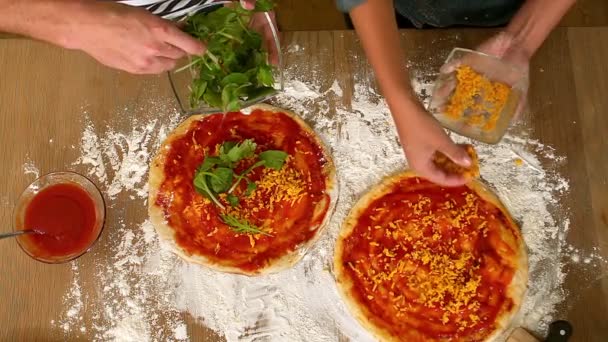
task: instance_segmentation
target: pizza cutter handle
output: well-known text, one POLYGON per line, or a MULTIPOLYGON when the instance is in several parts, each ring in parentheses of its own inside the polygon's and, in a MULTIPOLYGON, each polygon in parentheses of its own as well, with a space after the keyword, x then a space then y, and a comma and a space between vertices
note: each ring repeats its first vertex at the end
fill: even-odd
POLYGON ((567 342, 573 332, 573 328, 571 324, 567 321, 563 320, 559 320, 551 323, 549 327, 549 333, 544 342, 567 342))

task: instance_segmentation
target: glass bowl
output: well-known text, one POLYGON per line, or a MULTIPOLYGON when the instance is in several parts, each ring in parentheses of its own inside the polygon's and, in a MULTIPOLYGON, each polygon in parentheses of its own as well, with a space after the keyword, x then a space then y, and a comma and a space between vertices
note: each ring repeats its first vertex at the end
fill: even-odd
MULTIPOLYGON (((427 110, 439 120, 443 126, 458 134, 483 142, 491 144, 498 143, 504 135, 509 127, 513 118, 522 106, 529 83, 527 75, 524 71, 494 56, 471 50, 459 48, 455 48, 447 58, 437 77, 427 110), (508 95, 505 95, 504 105, 501 110, 488 98, 483 90, 475 95, 474 100, 478 107, 467 107, 461 111, 448 113, 446 109, 450 104, 458 83, 456 76, 459 66, 467 66, 491 83, 508 90, 508 95)), ((491 94, 495 94, 493 90, 488 90, 491 94)))
POLYGON ((72 172, 54 172, 42 176, 37 179, 24 190, 20 197, 14 210, 14 230, 17 231, 28 229, 26 226, 26 213, 29 205, 36 195, 48 187, 60 184, 67 184, 74 185, 85 191, 93 203, 95 214, 95 221, 91 232, 87 240, 87 244, 69 254, 61 255, 51 255, 39 247, 30 237, 32 234, 23 234, 16 237, 17 243, 24 252, 34 259, 41 262, 54 264, 67 262, 75 259, 88 252, 99 238, 104 227, 105 215, 105 207, 103 198, 97 187, 87 178, 79 174, 72 172))
MULTIPOLYGON (((190 86, 193 80, 196 76, 196 71, 187 67, 191 62, 191 57, 185 57, 178 62, 174 70, 168 72, 168 77, 171 87, 182 113, 189 115, 200 114, 223 112, 222 108, 211 107, 201 101, 199 105, 195 107, 191 106, 190 101, 190 86)), ((284 65, 279 36, 277 31, 268 12, 264 12, 265 23, 269 26, 277 52, 277 65, 273 67, 274 85, 274 91, 265 94, 259 97, 248 99, 242 102, 242 108, 266 101, 284 90, 284 65)), ((199 6, 196 11, 190 14, 190 15, 209 10, 215 7, 236 3, 234 1, 217 1, 199 6)), ((186 20, 186 16, 179 21, 186 20)))

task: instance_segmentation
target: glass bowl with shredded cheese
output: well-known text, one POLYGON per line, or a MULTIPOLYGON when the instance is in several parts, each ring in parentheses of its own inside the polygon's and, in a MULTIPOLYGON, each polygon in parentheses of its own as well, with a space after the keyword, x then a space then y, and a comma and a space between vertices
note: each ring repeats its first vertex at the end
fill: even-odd
POLYGON ((482 142, 493 144, 498 143, 509 127, 513 118, 522 107, 528 85, 528 77, 524 71, 494 56, 471 50, 459 48, 455 48, 447 58, 436 80, 430 102, 427 109, 441 122, 443 126, 461 135, 469 137, 482 142))

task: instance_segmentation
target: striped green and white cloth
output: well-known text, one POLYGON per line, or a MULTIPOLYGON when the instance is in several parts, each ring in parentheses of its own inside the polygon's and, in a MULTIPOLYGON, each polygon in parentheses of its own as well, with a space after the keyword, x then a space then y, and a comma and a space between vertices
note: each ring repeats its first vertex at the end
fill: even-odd
POLYGON ((213 0, 118 0, 117 2, 132 6, 142 7, 154 14, 164 18, 173 20, 181 18, 191 13, 198 11, 207 4, 213 2, 213 0))

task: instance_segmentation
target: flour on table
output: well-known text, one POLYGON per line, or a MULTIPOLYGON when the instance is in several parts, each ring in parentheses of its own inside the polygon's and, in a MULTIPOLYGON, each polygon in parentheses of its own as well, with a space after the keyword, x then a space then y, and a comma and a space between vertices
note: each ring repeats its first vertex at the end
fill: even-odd
POLYGON ((72 279, 70 289, 64 296, 64 303, 69 307, 62 317, 56 322, 61 329, 66 333, 68 333, 73 329, 77 329, 81 332, 86 332, 86 328, 85 328, 82 320, 84 307, 83 300, 83 296, 81 288, 81 281, 79 269, 76 261, 74 261, 71 266, 72 274, 72 279))
MULTIPOLYGON (((84 322, 97 340, 122 341, 180 341, 189 339, 188 326, 181 316, 184 311, 227 341, 335 341, 345 338, 355 341, 372 341, 371 337, 349 314, 338 293, 332 273, 333 248, 341 223, 356 200, 384 177, 405 168, 406 162, 386 103, 376 92, 369 78, 356 79, 351 103, 347 107, 335 101, 352 90, 342 87, 337 80, 329 86, 300 80, 294 70, 286 73, 285 91, 272 101, 278 105, 299 113, 319 134, 329 147, 335 161, 340 185, 340 198, 325 233, 296 266, 278 274, 250 277, 221 273, 181 261, 158 237, 149 220, 130 223, 121 218, 116 225, 105 227, 109 234, 101 241, 110 256, 107 260, 95 259, 93 280, 99 288, 98 300, 74 301, 75 283, 64 298, 69 312, 93 312, 93 317, 84 322)), ((553 317, 556 305, 563 299, 564 259, 575 253, 566 248, 565 238, 569 228, 568 209, 561 206, 560 198, 569 192, 569 182, 554 167, 565 160, 550 147, 510 132, 499 144, 492 146, 474 143, 479 155, 483 180, 493 188, 519 223, 529 251, 530 267, 529 290, 515 323, 542 334, 553 317), (519 158, 525 161, 520 165, 514 161, 519 158)), ((82 155, 76 163, 89 167, 87 172, 101 183, 113 214, 123 218, 126 213, 118 199, 122 194, 131 196, 132 208, 139 206, 141 217, 146 217, 145 190, 147 167, 158 145, 180 118, 171 110, 155 112, 148 121, 132 120, 128 129, 122 130, 86 121, 80 147, 82 155)), ((421 97, 429 95, 432 84, 426 79, 413 77, 412 83, 421 97)), ((68 332, 80 328, 81 322, 60 320, 56 322, 68 332)), ((576 250, 581 265, 593 264, 592 256, 576 250)), ((470 142, 462 137, 454 136, 458 142, 470 142)), ((82 265, 75 262, 75 274, 82 265)))
POLYGON ((33 162, 32 160, 28 158, 26 162, 24 163, 22 167, 24 174, 28 175, 32 175, 32 177, 36 179, 40 177, 40 172, 38 168, 33 162))
POLYGON ((85 126, 81 141, 81 157, 75 161, 73 165, 82 164, 89 166, 88 174, 95 177, 104 187, 104 192, 110 199, 114 199, 121 192, 129 193, 132 197, 145 198, 147 194, 147 173, 151 154, 166 135, 170 127, 175 127, 180 117, 176 110, 171 109, 169 122, 162 125, 158 119, 152 119, 139 122, 136 118, 129 122, 130 130, 125 132, 115 130, 112 126, 96 127, 90 120, 86 112, 84 113, 85 126))

